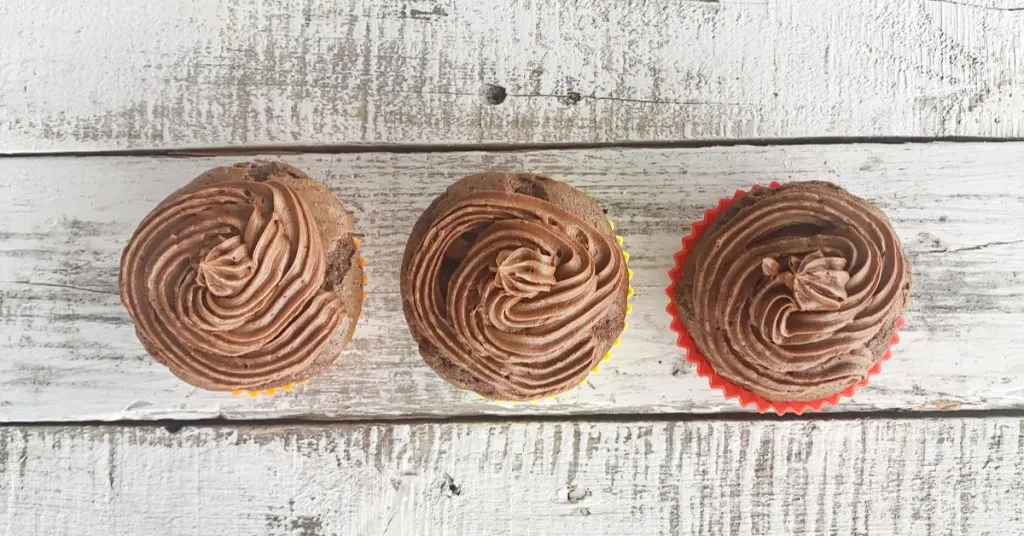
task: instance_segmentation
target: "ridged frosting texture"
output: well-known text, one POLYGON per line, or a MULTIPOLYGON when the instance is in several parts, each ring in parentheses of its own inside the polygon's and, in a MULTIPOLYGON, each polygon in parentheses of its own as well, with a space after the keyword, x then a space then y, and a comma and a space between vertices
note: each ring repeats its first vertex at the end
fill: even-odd
POLYGON ((342 321, 342 302, 336 294, 323 289, 326 262, 323 241, 303 200, 288 184, 272 179, 264 182, 242 181, 221 182, 170 196, 143 220, 122 256, 120 285, 122 300, 135 322, 137 334, 151 355, 189 383, 212 390, 260 388, 297 373, 315 359, 342 321))
POLYGON ((770 400, 812 400, 833 394, 864 378, 886 349, 897 320, 905 308, 909 290, 909 269, 899 240, 885 215, 877 208, 829 183, 792 183, 773 190, 762 190, 737 203, 738 210, 718 216, 726 221, 708 227, 686 259, 676 296, 682 317, 696 346, 719 375, 770 400))
POLYGON ((609 316, 609 305, 624 296, 628 284, 625 262, 613 235, 603 234, 581 218, 546 201, 527 195, 495 191, 480 191, 461 197, 436 218, 410 258, 406 275, 409 279, 408 316, 419 327, 420 334, 455 366, 472 375, 488 395, 499 399, 522 400, 559 392, 580 383, 603 356, 612 339, 599 337, 596 327, 609 316))

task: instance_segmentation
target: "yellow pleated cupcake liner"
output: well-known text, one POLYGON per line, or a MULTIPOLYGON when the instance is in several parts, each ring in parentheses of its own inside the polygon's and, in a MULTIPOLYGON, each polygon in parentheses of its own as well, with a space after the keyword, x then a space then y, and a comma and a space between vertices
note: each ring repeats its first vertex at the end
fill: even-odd
POLYGON ((291 392, 301 386, 309 383, 309 379, 307 379, 296 382, 291 382, 280 387, 274 387, 261 390, 249 390, 245 389, 241 390, 234 390, 230 392, 234 396, 238 396, 247 395, 254 398, 263 395, 272 396, 280 392, 291 392))
MULTIPOLYGON (((620 235, 616 235, 616 241, 622 252, 624 260, 627 266, 628 285, 626 307, 626 317, 623 323, 623 331, 614 341, 611 348, 598 362, 587 376, 579 383, 577 387, 585 384, 589 380, 591 376, 600 372, 602 363, 606 363, 612 359, 612 351, 621 345, 621 339, 622 335, 628 327, 628 318, 632 311, 631 301, 635 293, 632 283, 634 272, 628 265, 630 260, 630 255, 624 248, 624 238, 620 235)), ((479 398, 490 402, 512 404, 512 405, 531 404, 535 404, 540 402, 553 400, 557 397, 568 392, 575 390, 575 387, 565 392, 557 394, 543 396, 527 400, 503 400, 485 397, 476 393, 479 398)), ((607 220, 614 232, 615 226, 613 221, 607 220)))
POLYGON ((362 272, 362 303, 359 318, 363 317, 365 313, 365 303, 367 299, 366 285, 368 284, 368 277, 365 270, 367 262, 361 254, 361 241, 357 238, 353 237, 352 240, 359 256, 357 260, 362 272))
MULTIPOLYGON (((291 382, 279 387, 275 387, 259 390, 253 390, 243 389, 230 391, 233 396, 238 396, 247 395, 253 398, 261 396, 273 396, 279 393, 288 393, 293 391, 301 386, 309 383, 308 378, 297 382, 291 382)), ((365 259, 361 254, 361 241, 357 238, 351 237, 358 256, 358 263, 362 271, 362 306, 360 312, 359 318, 364 317, 365 307, 365 303, 368 296, 366 291, 366 287, 368 280, 365 270, 367 263, 365 259)))

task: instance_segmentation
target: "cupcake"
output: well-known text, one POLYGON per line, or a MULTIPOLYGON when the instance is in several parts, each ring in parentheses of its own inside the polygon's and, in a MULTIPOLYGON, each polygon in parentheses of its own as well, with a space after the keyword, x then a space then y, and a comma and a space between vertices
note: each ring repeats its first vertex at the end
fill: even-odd
POLYGON ((460 388, 473 390, 485 398, 514 401, 530 400, 561 393, 580 384, 610 350, 624 328, 630 279, 624 256, 611 225, 600 207, 589 197, 569 185, 538 175, 490 172, 464 177, 433 201, 415 224, 405 250, 401 272, 401 295, 407 323, 425 361, 444 379, 460 388))
POLYGON ((763 411, 773 409, 779 413, 816 409, 854 391, 887 358, 907 304, 911 282, 910 267, 888 218, 880 209, 828 182, 798 182, 745 191, 721 202, 717 210, 709 210, 685 240, 672 275, 669 312, 675 317, 673 324, 690 359, 718 387, 763 411))
POLYGON ((200 388, 219 391, 287 389, 328 367, 352 338, 362 306, 363 277, 353 218, 320 182, 287 164, 258 162, 211 169, 165 199, 142 220, 122 255, 118 285, 122 301, 134 321, 138 337, 148 352, 181 379, 200 388))

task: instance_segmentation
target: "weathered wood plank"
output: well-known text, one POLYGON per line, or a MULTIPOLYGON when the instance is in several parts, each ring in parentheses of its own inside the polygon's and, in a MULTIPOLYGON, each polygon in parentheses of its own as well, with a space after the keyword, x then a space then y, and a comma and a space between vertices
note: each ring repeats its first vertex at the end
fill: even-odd
POLYGON ((491 536, 549 534, 642 535, 854 535, 885 534, 942 536, 1005 535, 1024 533, 1024 504, 1019 495, 1024 479, 1024 432, 1020 419, 894 420, 752 422, 514 423, 187 428, 174 435, 158 427, 0 428, 0 530, 9 535, 180 534, 253 534, 309 536, 390 534, 491 536))
POLYGON ((135 0, 95 0, 71 10, 27 0, 0 3, 0 153, 255 144, 593 142, 636 140, 826 136, 1024 136, 1024 3, 1020 0, 839 0, 635 0, 607 2, 588 0, 339 0, 167 0, 159 10, 135 0), (489 84, 503 87, 505 101, 491 106, 479 93, 489 84))
POLYGON ((664 290, 673 255, 689 225, 721 196, 763 180, 831 179, 874 201, 891 215, 915 266, 915 286, 902 344, 871 387, 841 407, 846 410, 905 409, 982 409, 1024 407, 1024 241, 1019 237, 1024 218, 1024 197, 1016 189, 1024 163, 1024 144, 925 144, 647 150, 604 150, 495 153, 354 154, 289 156, 284 159, 323 179, 354 213, 365 236, 369 279, 367 309, 352 348, 324 376, 316 378, 303 393, 253 400, 191 389, 145 354, 115 293, 120 251, 142 216, 166 195, 209 167, 234 162, 234 158, 30 158, 0 159, 0 257, 0 421, 230 417, 249 418, 291 415, 338 418, 526 412, 541 413, 714 412, 739 408, 708 387, 683 360, 667 327, 664 290), (617 223, 632 257, 637 294, 629 327, 613 360, 586 385, 550 403, 508 407, 451 389, 422 362, 405 326, 398 293, 398 269, 408 231, 431 198, 460 176, 487 168, 530 170, 565 179, 593 195, 617 223))

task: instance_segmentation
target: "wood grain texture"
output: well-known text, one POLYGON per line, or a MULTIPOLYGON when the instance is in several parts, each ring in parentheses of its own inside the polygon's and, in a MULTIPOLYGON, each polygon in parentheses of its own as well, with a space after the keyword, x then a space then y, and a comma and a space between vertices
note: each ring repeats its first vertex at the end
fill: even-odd
POLYGON ((891 216, 914 266, 914 287, 902 343, 871 386, 840 407, 845 410, 906 409, 910 410, 1018 408, 1024 406, 1024 239, 1024 196, 1016 189, 1024 163, 1024 144, 853 145, 796 147, 393 154, 387 153, 288 156, 283 159, 322 179, 354 214, 365 237, 369 299, 353 345, 325 375, 315 378, 303 393, 256 399, 199 391, 179 381, 144 352, 115 291, 120 253, 138 222, 157 202, 207 168, 234 162, 236 158, 64 157, 0 159, 0 257, 0 421, 302 416, 339 419, 413 415, 646 413, 735 411, 739 407, 710 388, 683 359, 667 326, 665 287, 673 255, 692 222, 721 197, 759 181, 830 179, 875 202, 891 216), (587 384, 551 402, 517 406, 489 402, 449 387, 422 362, 405 325, 399 298, 398 271, 408 231, 430 200, 458 177, 485 169, 529 170, 565 180, 593 196, 616 222, 631 256, 637 294, 621 348, 587 384))
POLYGON ((903 421, 547 423, 348 425, 332 427, 239 427, 190 429, 172 435, 159 427, 0 428, 0 530, 9 535, 165 534, 169 535, 265 534, 272 536, 389 535, 495 536, 564 534, 621 535, 805 535, 1000 536, 1024 533, 1024 504, 1018 495, 1024 482, 1024 432, 1021 419, 953 419, 903 421))
POLYGON ((166 0, 159 10, 136 0, 94 1, 77 7, 27 0, 0 2, 0 152, 72 151, 266 144, 583 142, 819 136, 1024 136, 1024 0, 625 0, 616 2, 521 0, 166 0), (503 103, 490 106, 480 93, 487 84, 503 87, 503 103))

